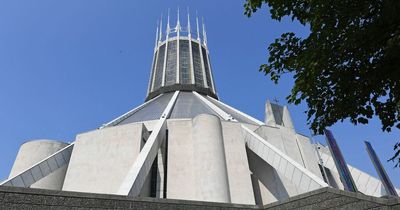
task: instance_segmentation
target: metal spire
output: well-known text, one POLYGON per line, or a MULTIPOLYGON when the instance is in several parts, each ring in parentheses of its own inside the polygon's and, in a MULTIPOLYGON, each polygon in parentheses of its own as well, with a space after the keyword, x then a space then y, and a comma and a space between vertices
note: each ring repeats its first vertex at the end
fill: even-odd
POLYGON ((187 19, 188 23, 187 28, 188 32, 188 36, 191 37, 191 30, 190 19, 189 6, 187 9, 187 19))
POLYGON ((206 47, 207 45, 207 37, 206 32, 205 25, 203 17, 202 18, 202 28, 203 42, 206 47))
POLYGON ((167 38, 169 36, 170 30, 170 11, 168 8, 167 22, 167 28, 166 30, 167 34, 167 38))
POLYGON ((162 39, 162 20, 163 16, 161 13, 160 25, 159 32, 158 43, 161 43, 162 39))
POLYGON ((180 13, 179 8, 178 6, 177 13, 177 21, 176 30, 178 34, 180 31, 180 13))
POLYGON ((156 35, 155 44, 155 51, 157 47, 159 42, 159 36, 158 38, 159 33, 158 22, 157 23, 156 35))
POLYGON ((197 40, 200 40, 200 35, 199 26, 197 12, 196 10, 196 21, 197 35, 197 40))

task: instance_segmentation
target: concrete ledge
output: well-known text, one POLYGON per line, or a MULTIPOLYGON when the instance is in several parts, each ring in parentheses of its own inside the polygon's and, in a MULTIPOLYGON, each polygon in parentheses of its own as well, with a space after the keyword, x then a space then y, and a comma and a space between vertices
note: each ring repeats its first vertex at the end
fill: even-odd
POLYGON ((173 84, 175 85, 170 85, 161 87, 154 91, 148 94, 148 95, 145 100, 146 101, 147 101, 163 93, 173 92, 178 90, 183 91, 195 91, 202 94, 208 95, 213 98, 218 99, 217 95, 213 93, 211 89, 209 88, 205 88, 197 85, 191 84, 173 84))
POLYGON ((143 197, 129 198, 125 196, 100 194, 62 191, 57 191, 26 188, 21 188, 0 186, 0 209, 43 209, 47 208, 58 209, 83 208, 116 209, 176 209, 259 209, 259 207, 257 206, 234 204, 193 201, 167 199, 147 198, 143 197))
POLYGON ((264 209, 278 210, 279 209, 326 209, 330 208, 335 209, 370 209, 374 208, 381 209, 379 208, 390 209, 400 209, 400 198, 396 197, 386 198, 379 198, 365 195, 360 193, 356 193, 345 191, 339 190, 334 188, 326 187, 313 191, 289 198, 289 199, 272 203, 264 206, 264 209))
POLYGON ((124 196, 74 192, 10 187, 0 186, 0 209, 87 209, 91 208, 104 209, 172 209, 232 209, 265 209, 269 210, 288 209, 386 209, 400 209, 400 198, 395 197, 385 198, 377 198, 357 193, 346 192, 331 188, 324 188, 296 196, 288 199, 263 206, 232 204, 168 199, 146 198, 144 197, 130 198, 124 196))

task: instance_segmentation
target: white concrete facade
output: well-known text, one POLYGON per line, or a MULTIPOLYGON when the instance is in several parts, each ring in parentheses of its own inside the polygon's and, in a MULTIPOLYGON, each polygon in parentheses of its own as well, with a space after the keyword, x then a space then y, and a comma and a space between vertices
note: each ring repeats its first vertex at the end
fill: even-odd
MULTIPOLYGON (((45 158, 62 149, 68 145, 68 144, 59 141, 44 139, 39 140, 35 140, 29 141, 25 143, 21 146, 9 176, 10 178, 15 176, 22 172, 26 169, 40 161, 45 158)), ((36 182, 29 187, 33 188, 37 188, 55 190, 61 190, 63 186, 65 174, 66 174, 67 165, 59 168, 52 173, 40 180, 36 182)))
MULTIPOLYGON (((202 105, 209 106, 211 110, 215 110, 216 115, 200 114, 192 118, 168 119, 159 132, 163 132, 163 141, 154 148, 158 150, 153 167, 145 174, 140 175, 144 182, 138 192, 137 196, 247 204, 266 204, 329 185, 324 182, 319 160, 314 146, 306 136, 296 133, 290 121, 290 114, 287 108, 281 107, 282 112, 274 113, 275 117, 282 113, 281 124, 273 123, 274 119, 266 116, 266 125, 255 121, 254 124, 241 122, 210 101, 202 105), (264 141, 267 147, 262 146, 264 141)), ((31 187, 72 191, 113 194, 119 194, 120 186, 124 186, 131 167, 137 162, 137 158, 150 135, 158 129, 160 119, 104 127, 77 135, 70 159, 67 165, 60 168, 34 183, 31 187)), ((27 169, 40 160, 66 147, 68 144, 46 140, 29 142, 21 146, 10 177, 17 175, 27 169)), ((385 191, 378 179, 350 166, 351 172, 359 190, 367 195, 380 196, 385 195, 385 191)), ((329 151, 320 145, 319 149, 331 186, 342 189, 342 185, 329 151)), ((170 109, 175 105, 170 102, 170 109)), ((193 97, 204 97, 198 94, 193 97)), ((268 101, 266 107, 271 107, 268 101)), ((178 92, 175 96, 180 97, 178 92)))
POLYGON ((134 162, 144 144, 143 140, 148 137, 148 132, 142 123, 137 124, 131 124, 97 130, 77 135, 74 151, 73 150, 69 166, 66 175, 64 183, 63 190, 69 191, 73 191, 114 194, 118 189, 129 168, 134 162))

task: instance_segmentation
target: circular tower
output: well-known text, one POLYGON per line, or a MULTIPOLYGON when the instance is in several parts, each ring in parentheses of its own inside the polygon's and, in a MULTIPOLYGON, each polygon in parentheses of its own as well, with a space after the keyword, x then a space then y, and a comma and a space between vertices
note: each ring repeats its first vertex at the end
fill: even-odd
POLYGON ((167 21, 166 32, 162 33, 163 29, 162 20, 160 22, 160 26, 157 30, 155 47, 154 51, 152 68, 150 78, 146 101, 151 99, 162 93, 179 90, 188 91, 194 91, 216 98, 217 96, 214 84, 209 57, 205 27, 203 21, 202 26, 202 35, 200 35, 199 22, 196 17, 196 33, 192 34, 189 14, 187 27, 182 27, 178 17, 176 27, 171 28, 169 22, 169 15, 167 21))

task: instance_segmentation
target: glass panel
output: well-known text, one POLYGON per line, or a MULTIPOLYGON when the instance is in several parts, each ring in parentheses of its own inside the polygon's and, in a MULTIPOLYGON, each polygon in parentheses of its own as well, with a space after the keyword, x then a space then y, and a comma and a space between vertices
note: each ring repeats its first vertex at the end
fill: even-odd
POLYGON ((64 159, 67 163, 69 163, 70 157, 72 152, 73 146, 70 147, 62 152, 62 155, 64 159))
POLYGON ((179 55, 180 77, 180 82, 183 84, 191 84, 191 80, 190 61, 189 40, 180 40, 179 45, 179 55))
POLYGON ((35 181, 29 170, 25 172, 20 175, 22 178, 25 185, 25 186, 29 186, 33 184, 35 181))
POLYGON ((51 168, 50 170, 48 163, 47 165, 47 161, 43 161, 43 162, 39 164, 39 166, 43 175, 44 176, 45 176, 51 173, 51 168))
POLYGON ((4 182, 3 186, 13 186, 11 181, 9 181, 5 183, 4 182))
POLYGON ((219 116, 209 108, 191 92, 180 92, 172 112, 170 118, 192 118, 200 114, 209 114, 219 116))
POLYGON ((172 85, 176 83, 176 79, 177 63, 177 42, 176 40, 168 43, 167 58, 166 74, 165 83, 167 85, 172 85))
POLYGON ((276 124, 281 125, 283 126, 283 122, 282 118, 283 114, 283 107, 276 104, 271 103, 271 106, 275 120, 276 124))
POLYGON ((201 61, 199 49, 199 45, 197 43, 193 42, 192 43, 192 48, 193 60, 194 74, 195 80, 195 84, 200 86, 203 87, 204 87, 203 81, 203 77, 201 65, 201 61))
POLYGON ((24 183, 21 176, 19 176, 15 177, 15 178, 11 180, 12 185, 16 187, 27 187, 24 183))
POLYGON ((131 123, 133 122, 137 122, 151 120, 159 119, 160 118, 162 113, 170 100, 173 94, 173 92, 169 93, 167 93, 163 95, 151 102, 135 113, 126 119, 120 122, 118 125, 131 123))
POLYGON ((31 169, 31 174, 32 172, 33 177, 35 180, 36 181, 40 180, 43 176, 42 175, 42 174, 38 165, 37 165, 31 169))
POLYGON ((165 45, 164 43, 159 49, 157 60, 156 71, 154 85, 153 91, 154 90, 158 89, 161 85, 162 83, 163 71, 164 61, 165 49, 165 45))
POLYGON ((208 61, 208 57, 205 49, 202 46, 202 54, 204 62, 205 68, 206 78, 208 87, 212 88, 211 79, 209 65, 208 61))
POLYGON ((63 158, 61 153, 57 153, 59 154, 55 155, 55 159, 59 167, 60 166, 61 167, 62 166, 66 163, 65 162, 63 158))
POLYGON ((54 157, 50 157, 50 158, 46 160, 45 162, 47 161, 48 164, 51 170, 51 172, 52 172, 59 168, 60 167, 56 164, 58 163, 56 162, 54 157))

